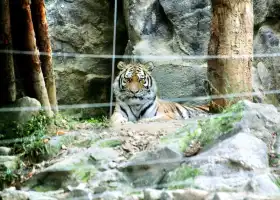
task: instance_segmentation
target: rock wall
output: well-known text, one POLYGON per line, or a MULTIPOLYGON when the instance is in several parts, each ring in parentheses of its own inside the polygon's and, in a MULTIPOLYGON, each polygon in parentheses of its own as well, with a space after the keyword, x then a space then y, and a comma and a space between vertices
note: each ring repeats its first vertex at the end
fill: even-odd
MULTIPOLYGON (((98 102, 103 103, 108 101, 110 91, 111 77, 111 71, 112 59, 99 57, 103 55, 112 55, 113 49, 113 31, 114 7, 109 0, 74 0, 48 0, 46 5, 47 9, 47 15, 49 26, 49 31, 51 39, 53 52, 57 53, 53 58, 53 64, 55 71, 57 87, 57 95, 59 104, 76 104, 98 102)), ((117 31, 117 43, 116 54, 123 54, 127 39, 127 35, 121 12, 119 12, 117 31)))
MULTIPOLYGON (((136 60, 144 63, 152 60, 156 67, 153 73, 158 83, 159 95, 163 98, 178 98, 192 96, 202 96, 206 95, 204 84, 206 77, 206 60, 199 58, 199 55, 206 55, 210 35, 209 31, 211 19, 211 0, 126 0, 118 3, 117 44, 116 54, 120 55, 124 54, 134 56, 126 61, 136 60), (177 55, 194 56, 195 59, 170 58, 177 55), (159 57, 152 58, 144 55, 159 57)), ((110 89, 111 59, 97 57, 101 55, 111 55, 113 42, 113 1, 103 0, 90 1, 86 0, 67 1, 49 0, 46 6, 53 51, 58 52, 77 53, 77 57, 58 56, 53 58, 57 80, 58 94, 58 100, 60 104, 71 104, 97 102, 108 102, 110 89), (89 57, 84 55, 89 53, 89 57)), ((264 54, 279 53, 279 36, 280 30, 279 15, 280 0, 254 0, 254 19, 255 25, 254 50, 255 54, 264 54)), ((277 90, 280 84, 278 79, 279 73, 279 57, 254 57, 254 67, 253 72, 254 76, 253 85, 255 91, 277 90)), ((194 99, 191 103, 197 103, 194 99)), ((277 97, 274 102, 278 102, 277 97)))

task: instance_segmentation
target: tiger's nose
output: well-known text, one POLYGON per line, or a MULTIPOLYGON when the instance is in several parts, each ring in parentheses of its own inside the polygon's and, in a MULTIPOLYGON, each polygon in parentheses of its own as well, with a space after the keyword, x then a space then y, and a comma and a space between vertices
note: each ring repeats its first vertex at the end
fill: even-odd
POLYGON ((139 92, 139 90, 137 89, 131 89, 131 92, 135 94, 139 92))
POLYGON ((135 85, 131 85, 130 87, 130 91, 135 94, 139 92, 139 89, 136 84, 135 85))

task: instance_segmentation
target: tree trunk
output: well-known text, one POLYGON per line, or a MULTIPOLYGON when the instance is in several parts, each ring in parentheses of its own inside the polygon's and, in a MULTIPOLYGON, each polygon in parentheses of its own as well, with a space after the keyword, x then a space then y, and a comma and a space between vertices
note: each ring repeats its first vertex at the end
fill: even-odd
POLYGON ((49 37, 48 32, 48 26, 47 22, 46 15, 44 0, 37 0, 32 2, 31 6, 34 28, 37 41, 37 45, 39 49, 39 51, 43 53, 43 55, 40 55, 41 65, 42 70, 44 77, 50 103, 52 107, 53 111, 57 112, 57 108, 56 89, 55 79, 52 66, 52 57, 51 55, 52 51, 49 37))
POLYGON ((12 41, 11 28, 10 15, 9 0, 1 0, 0 5, 0 49, 4 52, 0 52, 0 105, 3 104, 9 103, 15 101, 16 97, 16 86, 15 77, 14 66, 13 55, 10 51, 12 50, 12 41))
MULTIPOLYGON (((251 68, 252 66, 253 40, 253 13, 252 0, 212 0, 212 13, 211 36, 208 49, 208 54, 216 56, 244 56, 240 58, 217 58, 208 60, 208 78, 210 85, 210 91, 211 95, 221 95, 237 93, 252 92, 251 68)), ((235 103, 241 99, 247 99, 252 100, 252 95, 240 96, 227 99, 223 97, 211 100, 210 110, 215 111, 235 103)))
POLYGON ((30 0, 22 0, 22 3, 23 17, 26 22, 26 34, 24 39, 25 43, 25 50, 30 52, 33 54, 28 55, 27 58, 27 62, 26 64, 30 66, 30 68, 32 75, 33 86, 35 91, 36 97, 41 103, 45 110, 48 116, 52 116, 53 114, 51 110, 50 104, 47 91, 46 89, 40 62, 38 48, 37 50, 35 35, 32 19, 30 5, 30 0))

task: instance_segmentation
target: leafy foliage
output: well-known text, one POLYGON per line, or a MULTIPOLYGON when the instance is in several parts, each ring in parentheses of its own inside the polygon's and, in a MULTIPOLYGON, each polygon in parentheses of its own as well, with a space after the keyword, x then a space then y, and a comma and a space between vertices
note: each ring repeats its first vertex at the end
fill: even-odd
POLYGON ((224 110, 220 115, 211 117, 207 119, 199 120, 195 129, 191 129, 191 127, 189 126, 185 127, 184 130, 186 132, 183 138, 180 142, 180 147, 183 152, 189 145, 190 145, 192 141, 198 141, 202 144, 200 145, 205 145, 210 143, 221 136, 226 134, 232 131, 236 122, 240 121, 243 115, 242 113, 243 109, 243 105, 242 103, 239 103, 235 104, 229 108, 224 110))
POLYGON ((198 176, 202 174, 202 172, 198 169, 193 168, 186 165, 184 165, 178 168, 173 171, 169 172, 167 180, 169 190, 170 189, 178 189, 183 188, 186 186, 192 185, 193 179, 198 176))
POLYGON ((88 123, 95 125, 96 127, 105 128, 109 126, 109 120, 107 118, 103 117, 98 117, 100 118, 90 118, 86 120, 84 120, 88 123))
POLYGON ((99 145, 99 146, 104 148, 105 147, 113 148, 114 147, 120 146, 122 143, 120 140, 116 139, 110 139, 112 140, 101 141, 99 145))

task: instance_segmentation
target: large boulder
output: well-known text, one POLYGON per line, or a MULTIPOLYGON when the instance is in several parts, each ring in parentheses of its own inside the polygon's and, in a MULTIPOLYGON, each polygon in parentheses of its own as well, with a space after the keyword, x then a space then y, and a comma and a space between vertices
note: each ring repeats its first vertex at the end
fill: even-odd
POLYGON ((41 103, 37 100, 35 98, 31 98, 26 96, 16 100, 15 102, 7 106, 7 111, 3 112, 0 113, 0 122, 2 121, 7 122, 11 122, 24 123, 32 119, 32 117, 38 114, 41 108, 41 103))

